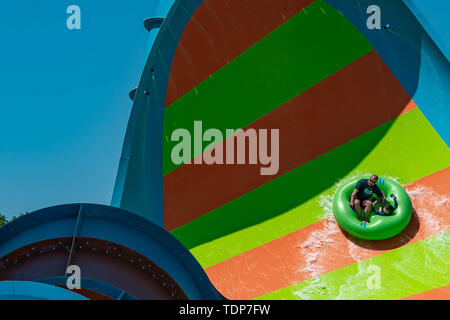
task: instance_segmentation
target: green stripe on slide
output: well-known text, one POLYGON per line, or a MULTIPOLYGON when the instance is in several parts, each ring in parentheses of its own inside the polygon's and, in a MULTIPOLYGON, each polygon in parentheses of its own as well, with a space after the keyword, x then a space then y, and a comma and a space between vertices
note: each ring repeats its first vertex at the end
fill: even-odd
POLYGON ((426 239, 388 252, 346 267, 319 276, 262 296, 256 299, 312 299, 316 300, 331 299, 398 299, 444 286, 450 283, 450 236, 450 232, 445 232, 426 239), (374 287, 375 282, 368 278, 374 277, 376 272, 379 276, 379 288, 374 287))
POLYGON ((411 182, 448 167, 450 160, 450 150, 429 123, 418 108, 416 108, 381 126, 277 178, 171 232, 176 237, 188 248, 204 268, 208 267, 321 220, 325 214, 324 210, 320 205, 320 200, 331 201, 336 182, 347 177, 375 172, 381 176, 397 177, 402 185, 411 182))
MULTIPOLYGON (((171 150, 178 142, 171 142, 171 133, 178 128, 184 128, 190 131, 193 138, 193 127, 195 119, 203 121, 203 129, 216 128, 221 130, 243 128, 354 61, 371 51, 372 47, 359 31, 343 16, 323 0, 317 0, 250 48, 165 109, 163 151, 163 171, 164 175, 179 167, 171 161, 171 150)), ((192 157, 199 155, 192 152, 192 157)))

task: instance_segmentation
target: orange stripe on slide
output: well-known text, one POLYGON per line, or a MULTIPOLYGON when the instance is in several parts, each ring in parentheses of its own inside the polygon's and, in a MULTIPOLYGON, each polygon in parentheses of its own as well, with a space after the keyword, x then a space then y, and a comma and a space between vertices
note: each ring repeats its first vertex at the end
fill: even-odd
MULTIPOLYGON (((184 165, 164 176, 165 228, 170 231, 242 195, 355 138, 395 118, 399 115, 417 107, 375 51, 372 51, 258 120, 245 128, 264 129, 279 128, 279 172, 275 175, 260 175, 261 165, 242 164, 212 165, 184 165)), ((226 142, 220 142, 216 148, 223 148, 226 142)))
POLYGON ((313 2, 313 0, 277 0, 273 1, 251 0, 205 0, 196 11, 188 23, 183 33, 175 53, 167 91, 166 106, 172 103, 247 49, 296 14, 313 2))
POLYGON ((417 294, 400 299, 401 300, 450 300, 450 285, 446 286, 417 294))
POLYGON ((436 205, 436 197, 448 196, 450 192, 450 167, 409 184, 404 187, 410 195, 413 204, 414 212, 412 220, 404 231, 393 238, 380 241, 374 241, 362 240, 350 237, 337 226, 333 217, 328 218, 301 229, 206 269, 207 274, 218 290, 229 299, 251 299, 265 294, 378 255, 409 243, 413 243, 450 229, 450 205, 444 204, 436 205))

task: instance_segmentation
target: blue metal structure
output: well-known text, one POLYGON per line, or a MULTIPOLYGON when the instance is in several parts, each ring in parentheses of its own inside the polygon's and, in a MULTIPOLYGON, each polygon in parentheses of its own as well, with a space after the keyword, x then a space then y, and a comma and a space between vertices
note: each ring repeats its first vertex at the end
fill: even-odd
POLYGON ((204 1, 198 0, 183 1, 177 0, 173 5, 170 11, 162 24, 147 61, 135 96, 125 138, 112 200, 112 205, 134 212, 145 217, 159 226, 164 227, 163 179, 162 170, 162 138, 166 90, 169 79, 172 60, 180 38, 187 23, 197 8, 204 1), (149 91, 149 95, 144 93, 149 91))
POLYGON ((115 299, 168 299, 172 298, 185 299, 221 299, 221 295, 215 289, 199 264, 186 248, 167 232, 144 218, 118 208, 92 204, 69 204, 39 210, 21 217, 9 223, 1 229, 0 238, 0 280, 14 280, 33 281, 51 284, 64 285, 66 280, 66 266, 76 264, 81 268, 83 288, 97 292, 115 299))
POLYGON ((88 300, 87 298, 70 290, 50 285, 37 282, 25 281, 2 281, 0 284, 0 300, 88 300))
MULTIPOLYGON (((82 278, 81 281, 81 288, 86 289, 90 291, 98 293, 102 295, 111 299, 118 300, 137 300, 135 297, 118 288, 107 283, 91 279, 82 278)), ((36 282, 44 283, 49 285, 62 287, 66 286, 67 279, 64 275, 60 277, 49 278, 43 279, 37 279, 36 282)))

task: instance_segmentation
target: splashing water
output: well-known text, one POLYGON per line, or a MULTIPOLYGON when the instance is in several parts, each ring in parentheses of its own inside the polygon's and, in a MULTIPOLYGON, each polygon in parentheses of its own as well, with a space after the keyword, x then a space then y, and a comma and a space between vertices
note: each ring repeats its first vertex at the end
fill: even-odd
MULTIPOLYGON (((321 274, 326 270, 320 264, 320 258, 324 255, 326 251, 325 249, 333 244, 335 236, 342 232, 334 218, 332 210, 332 206, 334 195, 341 186, 361 175, 359 174, 342 179, 335 184, 332 194, 328 195, 321 195, 319 199, 319 204, 322 209, 323 214, 321 217, 324 223, 323 229, 312 232, 306 241, 299 244, 298 246, 300 249, 302 254, 305 258, 306 266, 298 271, 303 272, 307 272, 312 278, 321 274)), ((357 262, 361 257, 356 257, 355 249, 357 245, 348 240, 349 246, 349 251, 342 254, 350 254, 357 262)))
POLYGON ((329 299, 329 293, 328 289, 329 287, 325 281, 323 279, 319 278, 313 278, 308 285, 300 290, 298 290, 293 292, 295 296, 302 300, 306 300, 317 299, 318 296, 324 299, 329 299))
POLYGON ((306 263, 306 267, 302 268, 300 271, 308 273, 310 277, 315 277, 321 274, 325 271, 324 267, 318 264, 319 258, 325 254, 325 248, 332 245, 334 241, 333 236, 337 235, 340 231, 338 226, 333 217, 329 217, 324 220, 324 225, 323 229, 316 231, 312 232, 306 241, 300 244, 299 247, 302 253, 305 258, 306 263))
POLYGON ((416 210, 416 213, 422 226, 427 233, 438 234, 449 230, 450 226, 442 219, 438 218, 450 214, 450 197, 440 194, 430 187, 420 186, 416 186, 411 189, 406 186, 406 190, 412 201, 415 208, 421 208, 416 210))

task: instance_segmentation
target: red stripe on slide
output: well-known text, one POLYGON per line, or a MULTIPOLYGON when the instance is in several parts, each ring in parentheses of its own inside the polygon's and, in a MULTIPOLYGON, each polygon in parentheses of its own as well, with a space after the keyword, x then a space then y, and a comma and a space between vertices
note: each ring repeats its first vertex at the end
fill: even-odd
POLYGON ((175 53, 169 80, 166 99, 166 107, 172 103, 247 49, 296 14, 313 2, 313 0, 221 0, 205 0, 196 11, 188 23, 183 33, 175 53))
MULTIPOLYGON (((241 164, 203 165, 185 164, 164 176, 165 228, 170 231, 210 211, 335 148, 379 126, 416 107, 414 103, 375 51, 372 51, 275 110, 245 128, 264 129, 279 128, 279 172, 275 175, 260 175, 261 165, 241 164)), ((222 147, 225 143, 221 142, 216 147, 222 147)), ((248 108, 258 107, 252 105, 248 108)))
POLYGON ((401 300, 450 300, 450 285, 446 286, 417 294, 400 299, 401 300))
POLYGON ((422 240, 450 229, 450 206, 435 203, 437 198, 450 195, 450 167, 404 186, 406 190, 410 194, 414 210, 413 218, 405 230, 391 239, 372 241, 350 238, 338 227, 333 217, 325 219, 253 249, 206 269, 207 274, 214 285, 227 299, 251 299, 320 275, 370 258, 402 246, 422 240), (413 191, 422 188, 420 193, 413 191))

